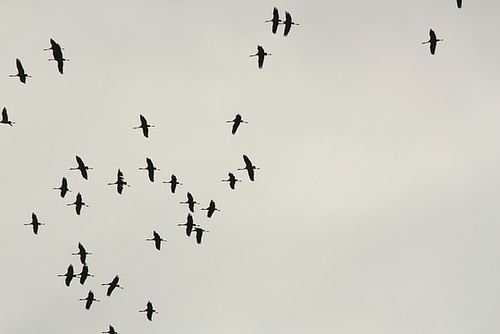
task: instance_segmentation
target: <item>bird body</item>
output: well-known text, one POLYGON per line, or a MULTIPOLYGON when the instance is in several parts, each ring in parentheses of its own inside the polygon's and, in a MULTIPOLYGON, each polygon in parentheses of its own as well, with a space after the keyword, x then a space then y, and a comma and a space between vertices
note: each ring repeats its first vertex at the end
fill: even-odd
POLYGON ((282 22, 279 18, 279 12, 277 8, 275 6, 273 9, 273 18, 264 22, 272 22, 272 33, 275 34, 276 34, 279 23, 282 22))
POLYGON ((13 126, 14 123, 15 125, 15 122, 9 120, 8 117, 7 110, 5 106, 2 110, 2 121, 1 119, 0 123, 7 124, 11 126, 13 126))
POLYGON ((72 264, 70 264, 67 269, 67 272, 64 274, 58 275, 58 277, 65 277, 65 285, 69 287, 72 280, 72 279, 77 276, 74 273, 74 269, 72 264))
POLYGON ((194 201, 193 197, 188 191, 187 196, 187 201, 185 202, 180 202, 180 204, 188 204, 188 207, 190 211, 194 213, 194 205, 197 204, 201 204, 195 201, 194 201))
POLYGON ((186 226, 186 234, 189 238, 190 236, 194 226, 200 226, 195 224, 194 225, 194 221, 192 216, 189 212, 188 214, 186 223, 182 224, 178 224, 178 226, 186 226))
POLYGON ((244 168, 240 168, 237 170, 247 170, 249 178, 252 181, 254 181, 254 171, 259 169, 259 168, 253 165, 249 158, 245 155, 243 155, 243 158, 245 163, 245 167, 244 168))
POLYGON ((104 285, 108 285, 107 294, 106 294, 108 297, 111 296, 111 295, 115 288, 118 288, 116 287, 123 289, 123 287, 122 287, 118 284, 119 280, 119 276, 117 275, 116 275, 113 280, 109 283, 102 284, 104 287, 104 285))
POLYGON ((62 49, 58 43, 56 43, 52 38, 50 39, 51 47, 43 50, 52 50, 53 58, 54 59, 49 59, 49 61, 53 61, 51 60, 57 61, 58 66, 58 70, 62 75, 63 73, 63 69, 64 61, 68 61, 70 60, 64 58, 62 53, 62 49))
POLYGON ((147 167, 143 168, 139 168, 139 170, 147 170, 149 179, 152 182, 154 182, 154 171, 157 170, 159 171, 161 169, 156 168, 150 158, 146 158, 147 167))
POLYGON ((94 298, 94 293, 90 289, 89 292, 86 298, 78 299, 81 300, 86 300, 85 309, 89 310, 93 302, 94 301, 95 301, 99 302, 100 301, 94 298))
POLYGON ((262 46, 258 45, 257 47, 257 51, 258 50, 256 54, 250 55, 250 57, 258 56, 258 67, 261 69, 263 67, 264 57, 272 54, 265 52, 265 51, 262 46))
POLYGON ((118 169, 117 176, 117 181, 112 183, 108 183, 108 185, 117 185, 117 192, 120 194, 122 194, 123 189, 124 185, 125 185, 129 186, 125 180, 124 179, 123 174, 120 169, 118 169))
POLYGON ((249 123, 245 121, 244 121, 241 116, 240 114, 237 114, 233 120, 229 121, 226 122, 229 123, 233 123, 232 130, 232 131, 233 136, 236 132, 238 128, 241 123, 249 123))
POLYGON ((154 125, 149 125, 145 117, 141 114, 140 115, 140 119, 141 125, 137 127, 132 128, 135 129, 142 129, 144 137, 148 138, 149 134, 149 127, 154 127, 154 125))
POLYGON ((147 319, 150 321, 152 321, 152 317, 153 313, 159 313, 155 310, 154 309, 152 304, 149 300, 147 303, 147 306, 145 310, 141 310, 138 312, 146 312, 147 319))
POLYGON ((25 73, 25 71, 21 62, 19 59, 16 59, 16 65, 18 72, 18 73, 14 75, 10 75, 10 77, 19 77, 19 80, 23 83, 25 84, 26 82, 26 78, 31 76, 25 73))
POLYGON ((58 190, 60 190, 60 195, 63 199, 64 198, 67 192, 70 191, 67 184, 67 179, 64 177, 63 176, 61 186, 57 188, 53 188, 53 189, 58 190))
POLYGON ((210 231, 205 230, 200 227, 196 227, 195 229, 196 235, 196 240, 197 244, 201 244, 202 240, 203 233, 205 232, 209 232, 210 231))
POLYGON ((33 225, 33 231, 35 235, 38 233, 39 226, 42 225, 46 225, 43 223, 39 222, 39 221, 36 214, 33 211, 32 215, 32 219, 31 223, 27 223, 23 225, 33 225))
POLYGON ((211 200, 208 207, 200 210, 207 210, 207 217, 210 218, 211 218, 214 212, 217 211, 221 211, 217 208, 216 207, 215 202, 212 200, 211 200))
POLYGON ((438 39, 436 36, 435 32, 431 29, 430 28, 429 34, 430 38, 428 41, 424 42, 422 42, 422 44, 426 44, 429 43, 430 45, 430 52, 433 56, 435 53, 435 52, 438 40, 439 41, 443 41, 443 39, 438 39))
POLYGON ((67 206, 74 205, 75 205, 75 210, 78 216, 79 214, 80 216, 82 206, 88 206, 87 204, 83 202, 82 197, 80 193, 78 193, 76 197, 76 198, 75 202, 66 205, 69 205, 67 206))
POLYGON ((82 268, 81 274, 76 275, 80 277, 80 284, 83 285, 88 277, 94 277, 94 275, 89 274, 89 269, 87 265, 85 263, 82 268))
POLYGON ((462 7, 462 0, 457 0, 457 7, 460 8, 462 7))
POLYGON ((163 183, 170 183, 170 188, 172 193, 176 193, 175 192, 177 185, 182 185, 182 183, 179 183, 176 176, 173 174, 172 173, 170 181, 163 181, 163 183))
POLYGON ((113 326, 109 325, 109 330, 107 331, 102 332, 102 333, 117 334, 119 333, 117 332, 116 332, 113 326))
POLYGON ((92 253, 87 252, 82 244, 79 242, 78 246, 79 250, 78 253, 72 253, 72 255, 79 255, 80 259, 80 261, 82 264, 86 264, 86 257, 87 255, 91 255, 92 253))
POLYGON ((79 156, 76 156, 76 160, 78 165, 78 167, 73 167, 69 169, 72 170, 79 170, 81 173, 82 177, 86 180, 88 180, 88 170, 91 170, 92 168, 87 166, 79 156))
POLYGON ((160 250, 162 241, 166 242, 167 240, 161 238, 161 236, 155 231, 153 231, 153 238, 151 239, 145 239, 148 241, 153 241, 155 242, 155 246, 157 250, 160 250))
POLYGON ((222 180, 222 182, 229 182, 229 184, 230 188, 234 190, 236 182, 241 182, 241 180, 237 179, 234 175, 233 173, 229 172, 228 174, 229 178, 226 180, 222 180))
POLYGON ((290 13, 289 12, 285 12, 285 16, 286 16, 285 20, 282 24, 286 25, 285 26, 284 32, 284 36, 287 36, 290 31, 292 25, 299 25, 299 24, 292 21, 292 18, 290 13))

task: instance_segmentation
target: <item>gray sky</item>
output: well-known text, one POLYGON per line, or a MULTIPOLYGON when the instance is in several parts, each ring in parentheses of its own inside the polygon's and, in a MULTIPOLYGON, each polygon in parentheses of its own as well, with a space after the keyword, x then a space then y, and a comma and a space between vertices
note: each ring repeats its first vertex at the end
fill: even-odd
POLYGON ((0 5, 1 54, 0 71, 0 107, 6 106, 15 127, 0 124, 1 157, 0 252, 1 277, 0 330, 6 333, 101 333, 111 324, 120 333, 308 333, 443 334, 498 333, 500 304, 498 257, 500 181, 499 134, 500 49, 498 43, 500 2, 496 1, 466 1, 459 11, 454 0, 381 1, 38 1, 3 1, 0 5), (208 230, 200 246, 176 224, 185 222, 188 211, 183 202, 189 190, 205 208, 212 198, 221 210, 210 219, 197 207, 194 220, 208 230), (82 287, 76 279, 68 289, 60 276, 71 262, 78 273, 82 267, 75 255, 79 241, 92 253, 87 260, 92 276, 82 287), (282 25, 274 36, 269 23, 274 5, 300 23, 284 38, 282 25), (64 48, 65 74, 60 75, 47 49, 51 37, 64 48), (152 184, 140 170, 148 156, 161 170, 152 184), (115 181, 118 167, 131 186, 120 195, 106 183, 115 181), (242 170, 244 153, 260 168, 253 183, 242 170), (87 181, 69 167, 75 167, 77 154, 92 168, 87 181), (135 127, 141 113, 154 125, 147 140, 135 127), (31 77, 25 86, 13 77, 17 57, 31 77), (252 55, 259 44, 271 54, 260 71, 252 55), (425 44, 431 27, 441 39, 434 57, 425 44), (117 274, 123 289, 106 298, 104 286, 117 274), (247 122, 232 136, 227 122, 239 112, 247 122), (78 217, 70 206, 79 191, 88 205, 78 217), (183 184, 174 195, 163 182, 174 172, 183 184), (72 191, 63 199, 53 190, 65 175, 72 191), (36 237, 27 225, 34 211, 44 223, 36 237), (231 171, 243 180, 234 191, 221 181, 231 171), (149 241, 154 229, 167 240, 159 253, 149 241), (80 300, 92 289, 99 300, 88 312, 80 300), (141 312, 150 299, 158 313, 150 323, 141 312))

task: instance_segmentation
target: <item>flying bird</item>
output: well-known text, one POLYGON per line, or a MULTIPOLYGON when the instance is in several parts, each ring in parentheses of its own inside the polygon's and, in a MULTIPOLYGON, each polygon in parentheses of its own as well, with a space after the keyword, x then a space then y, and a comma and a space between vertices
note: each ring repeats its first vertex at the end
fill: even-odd
POLYGON ((275 34, 276 34, 279 23, 282 22, 279 18, 279 13, 277 8, 275 6, 273 10, 273 18, 264 22, 272 22, 272 33, 275 34))
POLYGON ((240 114, 237 114, 234 119, 230 121, 225 121, 228 123, 233 123, 232 130, 232 131, 233 136, 236 132, 238 128, 241 123, 248 123, 248 122, 243 120, 240 114))
POLYGON ((75 205, 75 208, 77 215, 80 215, 82 206, 84 206, 88 207, 88 205, 82 201, 82 197, 80 193, 78 193, 76 197, 76 201, 72 203, 66 205, 68 206, 75 205))
POLYGON ((65 277, 65 285, 69 287, 72 280, 72 279, 77 276, 74 273, 74 269, 72 264, 70 264, 67 269, 67 271, 65 274, 61 274, 57 276, 60 277, 65 277))
POLYGON ((462 7, 462 0, 457 0, 457 7, 460 8, 462 7))
POLYGON ((79 255, 80 259, 80 261, 82 264, 86 264, 86 257, 87 255, 91 255, 92 253, 87 252, 82 244, 79 242, 78 246, 79 250, 77 253, 73 253, 70 255, 79 255))
POLYGON ((53 58, 54 59, 49 59, 49 61, 57 61, 58 66, 58 70, 62 75, 63 73, 63 69, 64 61, 69 61, 69 59, 65 59, 62 54, 62 49, 58 43, 56 43, 52 38, 50 39, 51 47, 49 48, 43 49, 44 51, 48 50, 52 50, 53 58))
POLYGON ((238 170, 247 170, 249 178, 252 181, 254 181, 254 170, 258 170, 259 168, 253 165, 249 158, 245 155, 243 155, 243 158, 245 163, 245 167, 243 168, 238 168, 238 170))
POLYGON ((33 225, 33 231, 35 235, 38 233, 39 226, 42 225, 46 225, 43 223, 39 222, 37 217, 35 213, 33 211, 32 215, 32 219, 31 223, 27 223, 23 225, 33 225))
POLYGON ((19 77, 19 80, 23 83, 25 84, 26 82, 26 78, 31 76, 25 73, 25 71, 21 62, 19 59, 16 59, 16 65, 18 72, 16 75, 10 75, 10 77, 19 77))
POLYGON ((123 189, 124 185, 125 185, 129 186, 125 180, 124 179, 123 174, 120 169, 118 169, 117 176, 117 181, 112 183, 108 183, 108 185, 117 185, 117 192, 120 194, 122 194, 123 189))
POLYGON ((11 126, 16 123, 14 121, 10 121, 8 118, 7 110, 5 106, 2 111, 2 121, 1 119, 0 123, 7 124, 11 126))
POLYGON ((88 170, 91 170, 92 168, 85 165, 85 164, 82 159, 78 156, 76 156, 76 160, 78 165, 78 167, 73 167, 69 169, 72 170, 79 170, 81 173, 82 177, 86 180, 88 180, 88 170))
POLYGON ((189 238, 190 236, 194 226, 200 226, 195 224, 194 225, 194 221, 192 216, 189 212, 188 214, 186 223, 180 224, 177 225, 180 226, 186 226, 186 234, 189 238))
POLYGON ((85 282, 88 277, 94 277, 94 275, 89 274, 89 269, 87 265, 85 263, 82 268, 81 274, 75 275, 80 277, 80 281, 79 279, 81 285, 84 285, 85 282))
POLYGON ((197 204, 201 204, 195 201, 194 201, 193 197, 188 191, 187 196, 187 201, 185 202, 180 202, 180 204, 188 204, 188 207, 190 211, 194 213, 194 205, 197 204))
POLYGON ((195 229, 196 235, 196 240, 197 244, 201 244, 202 238, 204 232, 210 232, 206 230, 205 230, 200 227, 196 227, 195 229))
POLYGON ((142 129, 144 137, 148 138, 149 134, 149 127, 154 127, 154 125, 149 125, 145 117, 141 114, 140 115, 140 119, 141 125, 133 128, 134 129, 142 129))
POLYGON ((117 334, 119 333, 117 332, 116 332, 113 326, 109 325, 109 330, 107 331, 103 331, 102 333, 117 334))
POLYGON ((262 46, 258 45, 257 48, 258 52, 255 54, 249 56, 251 57, 258 56, 258 67, 261 69, 263 67, 264 57, 266 56, 270 56, 271 54, 265 52, 262 46))
POLYGON ((67 179, 64 177, 63 176, 61 186, 57 188, 52 188, 55 190, 60 190, 60 195, 63 199, 65 197, 66 193, 70 191, 67 184, 67 179))
POLYGON ((292 25, 299 25, 299 24, 292 21, 292 18, 290 13, 289 12, 285 12, 286 18, 284 22, 282 24, 286 25, 285 26, 284 32, 284 36, 287 36, 290 31, 292 25))
POLYGON ((90 289, 89 292, 86 298, 78 299, 82 301, 85 300, 86 300, 85 309, 89 310, 94 300, 95 301, 100 302, 100 301, 94 298, 94 294, 90 289))
POLYGON ((157 311, 153 309, 153 306, 151 302, 149 300, 147 303, 147 306, 145 310, 141 310, 138 312, 146 312, 147 319, 150 321, 152 321, 152 317, 153 313, 158 313, 157 311))
POLYGON ((435 32, 431 29, 430 28, 429 34, 430 38, 428 41, 424 42, 421 43, 424 44, 430 43, 430 52, 433 56, 435 54, 436 46, 438 41, 443 41, 443 39, 437 39, 435 32))
POLYGON ((175 192, 177 185, 182 185, 182 183, 180 183, 177 181, 177 177, 173 174, 172 173, 170 181, 163 181, 163 183, 170 183, 170 188, 172 193, 176 193, 175 192))
POLYGON ((160 169, 156 168, 150 158, 146 158, 147 166, 148 167, 143 168, 139 168, 139 170, 147 170, 149 179, 152 182, 154 182, 154 171, 156 170, 160 171, 160 169))
POLYGON ((229 184, 230 188, 234 190, 236 182, 241 182, 241 180, 237 179, 234 175, 233 173, 229 172, 228 174, 229 178, 226 180, 222 180, 222 182, 229 182, 229 184))
POLYGON ((155 246, 157 250, 160 250, 161 244, 162 241, 167 242, 167 240, 161 238, 161 236, 155 231, 153 231, 153 238, 151 239, 146 239, 146 241, 153 241, 155 242, 155 246))
POLYGON ((119 279, 119 277, 117 274, 110 283, 100 284, 104 286, 107 285, 108 285, 107 294, 106 294, 108 297, 111 296, 111 295, 114 290, 114 289, 118 287, 118 288, 123 289, 118 283, 119 279))
POLYGON ((207 217, 210 218, 211 218, 214 212, 217 211, 221 211, 217 208, 216 207, 215 202, 212 200, 211 200, 208 207, 207 208, 203 208, 200 210, 207 210, 207 217))

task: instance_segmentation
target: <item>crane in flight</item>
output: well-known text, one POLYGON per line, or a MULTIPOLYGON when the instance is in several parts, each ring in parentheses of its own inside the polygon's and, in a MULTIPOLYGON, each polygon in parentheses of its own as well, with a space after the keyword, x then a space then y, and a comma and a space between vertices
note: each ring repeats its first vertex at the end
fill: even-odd
POLYGON ((176 193, 175 192, 177 185, 182 185, 182 183, 179 183, 176 176, 173 174, 172 173, 170 181, 163 181, 163 183, 170 183, 170 188, 172 193, 176 193))
POLYGON ((147 167, 142 167, 138 169, 141 170, 147 170, 149 179, 152 182, 154 182, 154 172, 155 170, 160 171, 160 169, 156 168, 153 163, 151 159, 147 157, 146 159, 147 167))
POLYGON ((33 225, 33 231, 35 235, 38 233, 39 226, 42 225, 46 225, 43 223, 39 222, 39 221, 36 214, 33 211, 32 215, 32 219, 31 223, 26 223, 23 225, 33 225))
POLYGON ((117 176, 117 180, 116 182, 108 183, 108 185, 117 185, 117 192, 120 194, 122 194, 123 189, 124 185, 128 185, 126 186, 130 187, 124 179, 123 173, 122 173, 120 169, 118 169, 117 176))
POLYGON ((438 39, 436 36, 435 32, 431 29, 430 28, 429 34, 430 38, 428 41, 424 42, 422 42, 422 44, 426 44, 429 43, 430 45, 430 52, 433 56, 435 53, 435 52, 438 40, 439 41, 443 41, 443 39, 438 39))
POLYGON ((233 123, 232 129, 232 133, 233 135, 237 133, 236 132, 241 123, 248 123, 248 122, 243 120, 241 115, 239 114, 237 114, 233 120, 227 121, 225 122, 228 123, 233 123))
POLYGON ((275 6, 273 10, 273 15, 272 19, 265 21, 266 23, 268 22, 272 22, 272 33, 275 34, 276 34, 279 23, 283 22, 279 19, 279 12, 277 8, 275 6))
POLYGON ((53 58, 54 59, 49 59, 49 61, 56 61, 58 65, 58 71, 63 75, 63 71, 64 61, 69 61, 69 59, 65 59, 63 56, 62 51, 63 48, 51 38, 50 40, 51 46, 50 48, 43 49, 44 51, 48 50, 52 50, 53 58))
POLYGON ((189 212, 188 214, 186 223, 181 223, 177 225, 180 226, 186 226, 186 234, 189 238, 194 227, 198 226, 200 225, 195 224, 192 216, 189 212))
POLYGON ((188 204, 188 207, 190 211, 194 213, 194 208, 195 204, 201 204, 195 201, 194 201, 193 197, 188 191, 187 193, 187 201, 183 202, 180 202, 180 204, 188 204))
POLYGON ((241 182, 241 180, 237 179, 234 175, 233 173, 229 172, 228 174, 229 178, 225 180, 222 180, 222 182, 229 182, 229 184, 230 188, 234 190, 236 182, 241 182))
POLYGON ((91 255, 92 253, 87 252, 83 245, 82 245, 79 241, 78 246, 79 251, 77 253, 73 253, 70 255, 79 255, 80 259, 80 261, 82 264, 86 264, 86 257, 87 255, 91 255))
POLYGON ((80 215, 82 207, 83 206, 89 207, 88 206, 87 204, 83 202, 82 197, 80 193, 78 193, 76 197, 76 198, 75 202, 67 204, 67 206, 74 205, 75 205, 75 210, 78 216, 79 215, 80 215))
POLYGON ((284 34, 284 36, 287 36, 290 31, 292 25, 299 25, 299 24, 292 21, 292 18, 290 13, 289 12, 285 12, 285 15, 286 17, 284 22, 281 23, 285 25, 284 34))
POLYGON ((79 156, 76 156, 76 160, 78 165, 78 167, 73 167, 69 169, 72 170, 79 170, 82 176, 85 180, 88 180, 88 170, 94 169, 92 168, 87 166, 79 156))
POLYGON ((14 121, 9 120, 6 107, 5 106, 2 110, 2 121, 1 119, 0 123, 7 124, 11 126, 14 126, 12 125, 16 123, 14 121))
POLYGON ((261 70, 262 69, 265 55, 266 56, 270 56, 272 54, 265 52, 265 51, 262 46, 258 45, 257 48, 258 52, 255 54, 249 56, 252 57, 257 56, 258 58, 258 66, 261 70))
POLYGON ((157 250, 160 250, 161 246, 161 242, 167 242, 167 240, 161 238, 161 236, 155 231, 153 231, 153 238, 149 239, 146 239, 146 241, 153 241, 155 242, 155 246, 157 250))
POLYGON ((141 114, 140 115, 140 119, 141 125, 133 128, 134 129, 142 129, 142 130, 144 137, 148 138, 149 134, 149 129, 150 127, 154 127, 154 125, 149 125, 145 117, 141 114))
POLYGON ((89 310, 91 306, 94 301, 100 302, 100 301, 94 298, 94 293, 90 289, 89 292, 86 298, 82 298, 78 300, 82 300, 80 301, 86 300, 85 309, 89 310))
POLYGON ((206 232, 208 233, 209 231, 202 229, 204 228, 199 227, 195 227, 196 236, 196 240, 197 244, 201 244, 202 240, 203 233, 206 232))
POLYGON ((243 155, 243 158, 245 163, 245 167, 243 168, 238 168, 238 170, 247 170, 249 178, 252 181, 254 181, 254 172, 255 170, 259 170, 259 168, 253 165, 249 158, 245 155, 243 155))
POLYGON ((153 313, 159 314, 158 313, 156 310, 154 310, 152 303, 149 301, 148 300, 147 305, 145 310, 141 310, 138 312, 146 312, 147 319, 150 321, 152 321, 152 317, 153 313))
POLYGON ((87 265, 88 264, 84 264, 82 268, 82 271, 80 272, 82 273, 75 275, 80 277, 80 281, 79 279, 81 285, 84 285, 85 282, 88 277, 94 277, 94 275, 90 274, 89 273, 89 269, 87 265))
POLYGON ((21 62, 19 59, 16 59, 16 65, 18 72, 18 73, 14 75, 10 75, 10 77, 19 77, 19 80, 23 83, 25 84, 26 82, 26 78, 29 77, 31 78, 31 76, 25 73, 25 71, 21 62))
POLYGON ((52 188, 55 190, 60 190, 60 195, 63 199, 65 197, 66 193, 72 191, 68 189, 67 179, 64 177, 63 176, 61 186, 57 188, 52 188))
POLYGON ((107 292, 106 294, 108 297, 111 296, 111 295, 114 290, 114 289, 118 287, 118 288, 123 289, 123 287, 122 287, 118 284, 119 280, 119 276, 117 275, 116 275, 113 280, 109 283, 101 284, 103 286, 108 285, 107 292))
POLYGON ((103 331, 102 333, 117 334, 119 333, 117 332, 116 332, 113 326, 109 325, 109 330, 107 331, 103 331))
POLYGON ((462 6, 462 0, 457 0, 457 7, 460 9, 462 6))
POLYGON ((216 207, 215 202, 212 200, 211 200, 208 207, 207 208, 203 208, 200 210, 207 210, 207 217, 210 218, 211 218, 214 212, 217 211, 221 211, 217 208, 216 207))
POLYGON ((72 264, 70 264, 67 269, 67 271, 65 274, 61 274, 57 276, 60 277, 65 277, 65 285, 69 287, 72 280, 72 279, 76 277, 76 276, 74 273, 74 269, 72 264))

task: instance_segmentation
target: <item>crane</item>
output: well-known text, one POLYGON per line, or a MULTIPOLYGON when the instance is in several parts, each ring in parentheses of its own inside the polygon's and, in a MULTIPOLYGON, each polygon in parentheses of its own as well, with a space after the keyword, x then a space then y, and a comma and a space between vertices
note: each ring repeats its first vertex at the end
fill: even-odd
POLYGON ((117 192, 120 194, 122 194, 123 189, 124 185, 128 185, 126 186, 130 187, 124 179, 123 174, 120 169, 118 169, 117 176, 117 180, 116 182, 108 183, 108 185, 117 185, 117 192))
POLYGON ((54 59, 49 59, 49 61, 56 61, 58 65, 58 70, 62 75, 63 73, 63 69, 64 61, 69 61, 69 59, 65 59, 63 56, 62 51, 63 48, 51 38, 50 40, 51 46, 50 48, 43 49, 44 51, 48 50, 52 50, 53 58, 54 59))
POLYGON ((264 22, 272 22, 272 33, 275 34, 276 34, 279 23, 282 22, 279 18, 279 13, 277 8, 275 6, 273 10, 273 18, 264 22))
POLYGON ((462 6, 462 0, 457 0, 457 7, 460 9, 462 6))
POLYGON ((88 264, 84 264, 82 268, 81 274, 75 275, 80 277, 80 281, 79 279, 81 285, 84 285, 85 282, 88 277, 94 277, 94 275, 89 274, 89 269, 87 265, 88 264))
POLYGON ((19 80, 23 83, 25 84, 26 82, 26 78, 31 76, 25 73, 25 71, 21 62, 19 59, 16 59, 16 65, 18 72, 18 73, 14 75, 10 75, 10 77, 19 77, 19 80))
POLYGON ((430 43, 430 52, 433 56, 435 53, 435 52, 438 40, 439 41, 443 41, 443 39, 437 39, 435 32, 431 29, 430 28, 429 34, 430 38, 428 41, 424 42, 421 43, 424 44, 430 43))
POLYGON ((113 280, 109 283, 101 284, 103 286, 108 285, 107 293, 106 294, 108 297, 111 296, 111 295, 114 290, 114 289, 118 287, 118 288, 123 289, 123 287, 122 287, 118 284, 119 280, 119 276, 117 275, 116 275, 113 280))
POLYGON ((148 300, 147 305, 145 310, 141 310, 138 312, 146 312, 147 319, 150 321, 152 321, 152 317, 153 313, 159 314, 158 313, 156 310, 154 310, 152 303, 149 301, 148 300))
POLYGON ((16 123, 14 121, 10 121, 8 118, 7 110, 5 106, 2 110, 2 121, 1 119, 0 123, 7 124, 11 126, 16 123))
POLYGON ((245 163, 245 167, 243 168, 238 168, 238 170, 247 170, 249 178, 252 181, 254 181, 254 170, 259 170, 259 168, 253 165, 249 158, 245 155, 243 155, 243 158, 245 163))
POLYGON ((232 130, 232 131, 233 136, 236 132, 238 128, 241 123, 248 123, 248 122, 243 120, 240 114, 237 114, 233 120, 227 121, 225 122, 228 123, 233 123, 232 130))
POLYGON ((72 279, 77 276, 74 273, 74 269, 72 264, 70 264, 67 269, 67 271, 65 274, 61 274, 57 276, 60 277, 65 277, 65 285, 69 287, 72 280, 72 279))
POLYGON ((117 332, 116 332, 113 326, 109 325, 109 330, 107 331, 103 331, 102 333, 117 334, 119 333, 117 332))
POLYGON ((194 201, 193 197, 188 191, 187 193, 187 201, 185 202, 180 202, 180 204, 188 204, 188 207, 190 211, 194 213, 194 205, 197 204, 201 204, 195 201, 194 201))
POLYGON ((196 235, 196 240, 197 244, 201 244, 202 238, 203 233, 206 232, 210 232, 206 230, 205 230, 200 227, 196 227, 195 229, 196 235))
POLYGON ((250 57, 258 56, 258 66, 261 70, 262 69, 265 55, 266 56, 270 56, 271 54, 264 51, 263 47, 259 45, 257 46, 257 50, 258 50, 256 54, 250 55, 250 57))
POLYGON ((73 253, 70 255, 79 255, 80 259, 80 261, 82 264, 86 264, 86 257, 87 255, 91 255, 92 253, 87 252, 82 244, 79 241, 78 246, 79 251, 77 253, 73 253))
POLYGON ((234 190, 236 182, 241 182, 241 180, 237 179, 234 175, 233 173, 229 172, 228 174, 229 178, 226 180, 222 180, 222 182, 229 182, 229 184, 230 188, 234 190))
POLYGON ((86 300, 85 309, 89 310, 94 300, 95 301, 99 302, 101 301, 94 298, 94 293, 90 289, 89 292, 86 298, 82 298, 78 300, 82 300, 80 301, 86 300))
POLYGON ((207 210, 207 217, 210 218, 212 218, 211 217, 215 211, 221 211, 217 208, 216 207, 215 202, 212 200, 211 200, 208 207, 207 208, 203 208, 200 210, 207 210))
POLYGON ((292 18, 290 13, 289 12, 285 12, 285 16, 286 16, 285 20, 282 24, 286 25, 285 26, 284 32, 284 36, 287 36, 290 31, 292 25, 299 25, 299 24, 292 21, 292 18))
POLYGON ((46 225, 43 223, 39 222, 39 221, 36 214, 33 211, 32 214, 32 219, 31 223, 27 223, 23 225, 33 225, 33 231, 35 235, 38 233, 39 226, 42 225, 46 225))
POLYGON ((52 188, 55 190, 60 190, 60 195, 63 199, 65 197, 66 193, 72 191, 68 189, 67 179, 64 177, 63 176, 61 186, 57 188, 52 188))
POLYGON ((151 159, 147 157, 146 159, 147 167, 143 168, 139 168, 139 170, 147 170, 149 179, 152 182, 154 182, 154 172, 155 170, 160 171, 160 169, 156 168, 153 164, 152 160, 151 159))
POLYGON ((149 127, 154 127, 154 125, 149 125, 145 117, 141 114, 140 115, 140 119, 141 125, 133 128, 134 129, 142 129, 144 137, 148 138, 149 134, 149 127))
POLYGON ((162 241, 167 242, 167 240, 161 238, 161 236, 155 231, 153 231, 153 238, 151 239, 146 239, 146 241, 153 241, 155 242, 155 246, 157 250, 160 250, 161 244, 162 241))
POLYGON ((170 188, 172 193, 176 193, 175 192, 177 185, 182 185, 182 183, 179 183, 176 176, 173 174, 172 173, 170 181, 163 181, 163 183, 170 183, 170 188))
POLYGON ((186 234, 189 238, 193 229, 193 227, 200 226, 195 224, 194 225, 194 221, 192 216, 189 212, 188 214, 186 223, 180 224, 177 225, 180 226, 186 226, 186 234))
POLYGON ((80 193, 78 193, 76 197, 76 201, 72 203, 67 204, 67 206, 74 205, 75 205, 75 208, 77 215, 80 215, 82 206, 84 206, 88 207, 88 205, 82 201, 82 197, 80 193))
POLYGON ((92 168, 87 166, 79 156, 76 156, 76 160, 78 165, 78 167, 73 167, 69 169, 72 170, 79 170, 81 173, 82 177, 86 180, 88 180, 88 170, 94 169, 92 168))

